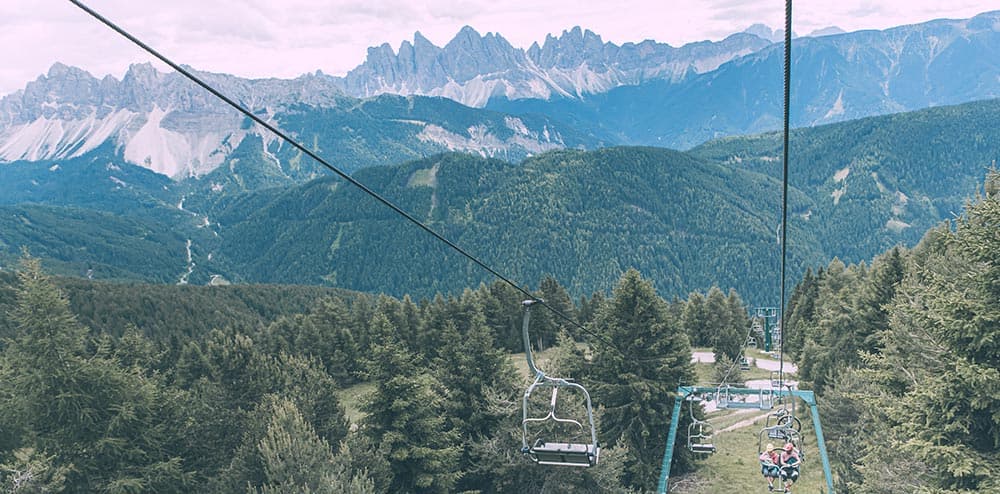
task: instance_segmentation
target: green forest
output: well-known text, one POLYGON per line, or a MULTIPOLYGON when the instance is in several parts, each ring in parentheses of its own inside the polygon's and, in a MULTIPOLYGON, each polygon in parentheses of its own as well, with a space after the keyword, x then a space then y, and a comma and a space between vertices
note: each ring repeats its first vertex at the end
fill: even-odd
MULTIPOLYGON (((691 348, 711 348, 722 367, 741 355, 749 321, 746 303, 736 291, 712 290, 666 301, 640 271, 627 269, 610 290, 574 299, 555 277, 542 277, 534 294, 584 326, 585 332, 541 310, 532 321, 533 342, 547 371, 580 381, 592 392, 602 449, 600 463, 590 470, 535 466, 520 453, 521 397, 527 381, 520 339, 522 293, 500 282, 418 300, 310 287, 270 285, 199 287, 107 283, 50 277, 39 259, 23 253, 16 274, 0 271, 0 428, 0 481, 5 492, 402 492, 647 492, 657 481, 677 384, 698 382, 691 348)), ((836 259, 801 278, 789 300, 785 349, 799 365, 800 387, 817 391, 838 492, 992 492, 1000 489, 1000 343, 1000 175, 993 171, 959 217, 931 229, 914 249, 894 247, 867 263, 846 264, 836 259)), ((679 442, 674 453, 673 471, 695 477, 714 475, 679 442)))
MULTIPOLYGON (((0 169, 0 268, 16 267, 22 246, 28 246, 52 274, 131 282, 206 284, 219 277, 234 283, 305 284, 420 298, 451 294, 492 281, 487 274, 344 181, 305 170, 294 181, 273 164, 261 141, 247 138, 223 166, 207 176, 175 182, 107 154, 107 149, 58 162, 18 163, 0 169)), ((666 299, 716 285, 735 288, 753 304, 774 305, 779 290, 770 273, 777 268, 776 230, 780 220, 780 136, 775 133, 713 140, 687 152, 645 147, 613 147, 593 151, 555 150, 514 162, 455 153, 358 169, 352 176, 523 285, 553 275, 576 297, 608 290, 629 267, 638 269, 666 299)), ((789 268, 796 278, 836 256, 848 264, 866 261, 896 245, 913 247, 930 227, 959 214, 989 165, 996 161, 1000 130, 994 123, 1000 99, 794 130, 790 140, 789 268)), ((405 99, 387 97, 365 104, 364 110, 389 115, 406 109, 405 99)), ((467 121, 443 109, 440 119, 458 128, 467 121)), ((318 140, 319 150, 327 153, 341 145, 318 140)), ((413 112, 434 112, 418 103, 413 112)))

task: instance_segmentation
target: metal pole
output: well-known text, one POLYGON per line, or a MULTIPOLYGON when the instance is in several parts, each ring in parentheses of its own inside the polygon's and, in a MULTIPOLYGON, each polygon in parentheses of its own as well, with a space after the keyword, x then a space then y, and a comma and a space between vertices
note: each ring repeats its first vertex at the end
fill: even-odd
POLYGON ((672 458, 679 421, 680 411, 682 404, 690 393, 683 387, 679 387, 675 400, 667 442, 661 467, 661 475, 659 479, 657 490, 657 494, 666 494, 667 490, 672 458))
POLYGON ((825 477, 830 494, 834 494, 834 489, 832 473, 821 425, 816 403, 813 401, 810 406, 814 429, 817 436, 817 444, 820 455, 825 477))

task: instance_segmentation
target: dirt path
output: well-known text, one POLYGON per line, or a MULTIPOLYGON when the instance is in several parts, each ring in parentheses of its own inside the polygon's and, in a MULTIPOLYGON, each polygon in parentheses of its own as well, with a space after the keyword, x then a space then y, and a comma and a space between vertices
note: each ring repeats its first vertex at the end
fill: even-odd
MULTIPOLYGON (((753 425, 757 421, 761 419, 765 419, 770 413, 770 412, 762 414, 741 421, 719 430, 719 433, 727 432, 746 427, 753 425)), ((748 410, 749 412, 753 410, 748 410)))

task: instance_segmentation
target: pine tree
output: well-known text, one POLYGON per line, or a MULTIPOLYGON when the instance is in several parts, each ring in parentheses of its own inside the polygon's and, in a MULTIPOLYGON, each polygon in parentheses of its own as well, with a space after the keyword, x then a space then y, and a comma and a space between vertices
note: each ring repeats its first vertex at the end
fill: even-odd
POLYGON ((23 448, 13 452, 11 460, 0 465, 0 488, 4 493, 31 494, 43 494, 63 492, 65 488, 66 478, 71 468, 67 465, 58 466, 53 464, 55 457, 42 454, 31 448, 23 448))
MULTIPOLYGON (((890 328, 881 335, 884 350, 873 362, 870 378, 901 393, 881 403, 890 413, 892 427, 887 433, 887 445, 906 457, 888 456, 890 460, 920 462, 926 466, 926 474, 920 477, 922 488, 941 492, 988 491, 1000 489, 997 451, 1000 447, 1000 341, 997 337, 1000 324, 1000 197, 979 197, 958 221, 954 232, 944 231, 931 232, 929 240, 914 251, 916 266, 899 288, 891 309, 890 328)), ((865 457, 872 462, 887 463, 875 450, 865 457)), ((877 480, 866 470, 864 485, 874 485, 877 480)))
POLYGON ((814 277, 811 268, 806 271, 803 279, 794 287, 789 301, 785 319, 786 328, 782 329, 782 349, 794 359, 798 357, 804 345, 806 334, 814 324, 815 308, 818 301, 818 288, 824 272, 821 268, 814 277))
POLYGON ((265 482, 258 492, 269 494, 295 492, 325 494, 359 494, 374 493, 374 484, 362 474, 352 474, 341 464, 334 463, 334 456, 328 443, 319 437, 292 402, 287 400, 279 400, 273 404, 273 415, 264 435, 256 445, 263 466, 265 482))
POLYGON ((706 311, 709 315, 708 329, 711 333, 712 346, 717 359, 723 355, 731 362, 736 361, 742 355, 749 324, 746 310, 739 296, 734 290, 730 290, 728 297, 724 296, 719 288, 714 287, 710 290, 705 307, 706 311))
POLYGON ((176 410, 170 404, 174 396, 162 389, 160 380, 148 378, 139 367, 124 368, 111 356, 104 353, 92 354, 88 348, 88 331, 76 319, 66 298, 42 271, 39 260, 26 256, 22 261, 16 305, 12 313, 16 333, 4 353, 4 394, 13 398, 4 407, 4 418, 10 420, 8 427, 18 433, 23 446, 51 455, 51 465, 57 469, 71 466, 66 477, 66 490, 70 492, 147 488, 162 492, 179 492, 187 489, 190 476, 182 467, 180 458, 167 456, 170 427, 177 421, 176 410))
POLYGON ((447 419, 449 393, 433 375, 421 371, 412 355, 395 342, 373 347, 374 366, 370 373, 377 387, 363 407, 367 415, 364 424, 365 432, 372 440, 385 448, 393 474, 392 491, 422 493, 450 492, 460 478, 459 463, 461 452, 459 435, 447 419))
POLYGON ((692 292, 684 306, 682 317, 682 325, 689 337, 691 344, 696 347, 707 347, 711 346, 710 332, 709 333, 707 311, 705 305, 705 297, 700 293, 696 292, 692 292))
POLYGON ((816 392, 821 393, 828 382, 849 365, 857 361, 859 346, 858 342, 859 314, 857 310, 857 295, 865 282, 865 267, 861 265, 846 266, 843 262, 835 258, 828 266, 818 289, 818 303, 815 310, 815 326, 805 327, 804 344, 800 360, 799 373, 802 380, 807 381, 816 392))
MULTIPOLYGON (((597 316, 593 328, 603 339, 595 344, 593 361, 585 383, 592 387, 595 400, 604 409, 601 436, 604 444, 620 443, 629 450, 634 459, 628 464, 626 484, 638 488, 648 488, 657 478, 670 422, 675 391, 679 384, 693 381, 694 375, 690 360, 691 348, 679 322, 667 318, 667 303, 657 296, 650 282, 642 278, 638 271, 631 269, 622 275, 610 298, 597 316)), ((675 453, 680 471, 689 468, 689 458, 682 447, 675 453)))

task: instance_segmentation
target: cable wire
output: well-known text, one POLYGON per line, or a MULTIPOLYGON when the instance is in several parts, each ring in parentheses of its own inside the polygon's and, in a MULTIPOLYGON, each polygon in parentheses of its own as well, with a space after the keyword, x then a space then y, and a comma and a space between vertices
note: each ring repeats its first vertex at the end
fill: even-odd
POLYGON ((781 237, 780 286, 780 318, 781 340, 779 350, 779 382, 784 383, 784 348, 787 337, 785 321, 786 279, 788 205, 789 142, 791 55, 792 0, 786 0, 785 19, 784 60, 784 89, 783 112, 783 181, 782 204, 781 237))
MULTIPOLYGON (((198 77, 192 72, 176 63, 83 3, 79 0, 68 1, 150 54, 227 104, 331 171, 448 246, 481 268, 534 301, 536 296, 465 250, 384 197, 330 163, 255 114, 198 77)), ((558 317, 583 332, 605 343, 625 356, 613 341, 587 328, 544 301, 539 304, 545 307, 558 317)))

